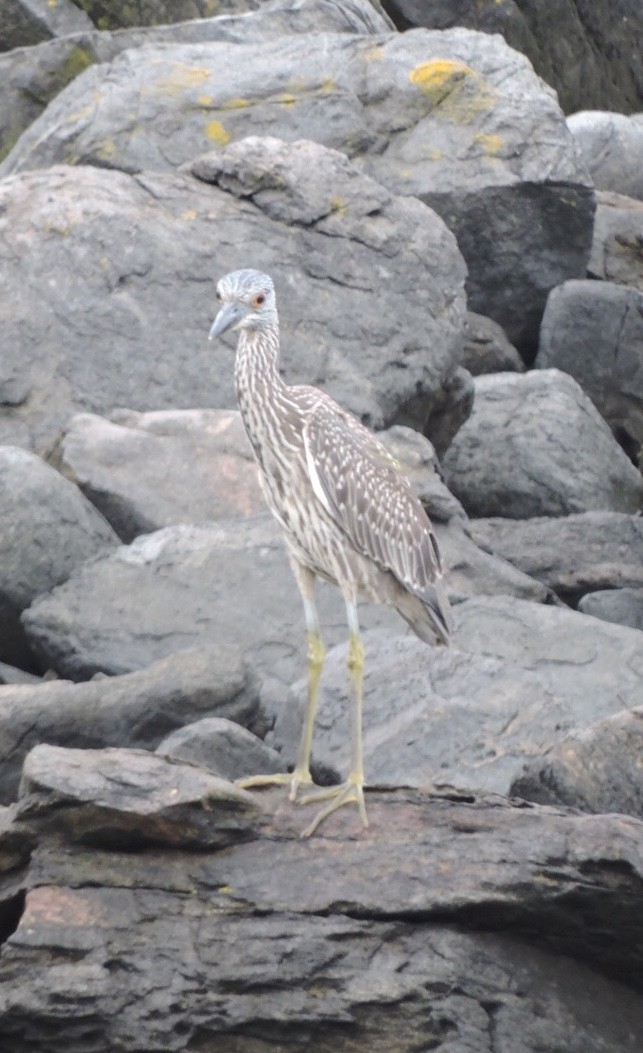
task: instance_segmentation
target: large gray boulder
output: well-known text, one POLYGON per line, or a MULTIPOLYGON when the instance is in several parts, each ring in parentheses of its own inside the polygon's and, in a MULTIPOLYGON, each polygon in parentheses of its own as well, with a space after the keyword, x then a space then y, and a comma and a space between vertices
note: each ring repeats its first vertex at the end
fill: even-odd
MULTIPOLYGON (((575 604, 585 593, 597 590, 615 590, 617 594, 629 587, 643 587, 643 516, 595 511, 561 517, 540 517, 524 520, 503 518, 477 519, 468 523, 468 530, 475 543, 486 551, 507 560, 520 570, 545 584, 566 601, 575 604)), ((583 605, 582 609, 589 613, 595 613, 583 605)), ((597 591, 597 598, 605 594, 597 591)))
POLYGON ((500 516, 519 519, 542 515, 555 516, 596 509, 635 513, 643 507, 643 478, 620 447, 602 417, 574 379, 554 368, 519 374, 496 374, 474 378, 476 394, 472 415, 459 431, 443 460, 446 483, 471 516, 500 516))
POLYGON ((75 411, 110 412, 115 406, 143 410, 234 406, 232 335, 227 346, 208 344, 207 335, 215 309, 214 281, 227 271, 249 264, 274 275, 281 312, 284 372, 288 381, 318 383, 368 423, 379 426, 393 422, 401 411, 423 424, 457 365, 465 313, 464 264, 452 235, 436 214, 412 197, 396 197, 356 169, 343 155, 313 143, 256 139, 234 144, 214 162, 203 163, 216 187, 188 175, 147 174, 134 177, 92 167, 60 168, 9 178, 0 183, 0 233, 6 246, 0 264, 6 304, 0 340, 4 368, 0 399, 8 405, 0 429, 21 444, 49 444, 75 411), (23 237, 36 237, 28 256, 22 249, 23 237))
POLYGON ((643 443, 643 291, 613 283, 586 280, 567 282, 550 293, 541 328, 539 349, 535 364, 537 368, 557 367, 574 377, 613 429, 621 429, 639 444, 643 443))
POLYGON ((512 785, 512 793, 530 800, 548 804, 563 805, 596 813, 615 812, 629 814, 643 819, 643 780, 641 776, 641 758, 643 754, 643 707, 639 706, 607 717, 585 729, 572 734, 557 746, 547 751, 543 757, 531 759, 512 785))
POLYGON ((499 320, 517 346, 533 350, 547 291, 567 278, 584 275, 590 246, 594 205, 593 189, 555 99, 522 56, 485 35, 457 29, 442 33, 423 31, 369 37, 343 33, 290 37, 249 44, 214 43, 131 49, 107 64, 88 69, 54 99, 45 113, 32 124, 0 167, 2 174, 78 161, 136 172, 144 170, 171 171, 207 148, 218 148, 249 135, 278 135, 291 141, 305 136, 358 157, 365 171, 396 193, 416 195, 440 213, 456 235, 469 267, 470 306, 499 320))
POLYGON ((597 193, 597 201, 592 248, 588 266, 588 276, 603 280, 631 286, 643 292, 643 202, 619 194, 603 191, 597 193))
POLYGON ((626 116, 620 113, 583 110, 571 115, 567 120, 568 126, 579 146, 594 183, 599 190, 611 191, 634 198, 643 199, 643 119, 639 116, 626 116))
MULTIPOLYGON (((366 778, 373 785, 429 785, 434 782, 507 794, 526 761, 562 741, 569 734, 640 702, 640 678, 643 673, 643 633, 597 621, 565 609, 533 604, 507 597, 466 600, 455 609, 456 629, 452 648, 430 649, 412 637, 401 638, 376 631, 365 634, 366 656, 364 719, 364 751, 366 778), (497 631, 502 639, 488 647, 489 636, 497 631), (534 646, 525 638, 531 633, 538 638, 534 646)), ((350 766, 350 703, 345 644, 328 654, 313 747, 315 762, 345 778, 350 766)), ((272 700, 277 722, 268 740, 283 753, 285 761, 294 763, 306 699, 306 682, 298 681, 287 699, 272 700)))
MULTIPOLYGON (((78 681, 101 671, 113 675, 141 668, 177 650, 192 646, 240 645, 260 679, 277 683, 280 692, 300 675, 305 663, 305 630, 301 603, 277 525, 268 513, 262 518, 227 521, 207 526, 175 526, 140 537, 111 556, 82 566, 69 582, 33 604, 23 616, 23 624, 34 649, 65 677, 78 681)), ((455 600, 481 592, 511 593, 545 602, 549 591, 502 560, 481 552, 456 522, 436 527, 447 570, 448 586, 455 600)), ((321 583, 318 597, 323 636, 329 646, 347 638, 344 603, 338 590, 321 583)), ((395 613, 385 607, 365 605, 360 616, 364 627, 385 627, 399 632, 404 627, 395 613)))
POLYGON ((0 659, 17 665, 31 665, 32 659, 20 625, 20 615, 37 596, 48 592, 69 577, 75 567, 117 545, 118 538, 107 522, 73 484, 35 455, 16 447, 2 446, 0 450, 0 659))
MULTIPOLYGON (((233 43, 260 41, 301 33, 328 32, 359 33, 382 33, 392 28, 388 19, 376 9, 371 0, 262 0, 260 8, 250 12, 251 0, 241 0, 239 14, 223 14, 220 0, 216 4, 218 18, 195 18, 195 5, 189 0, 192 20, 139 28, 145 19, 140 7, 136 13, 139 27, 109 31, 104 25, 116 15, 114 4, 102 5, 101 29, 94 30, 86 19, 75 28, 86 31, 73 31, 30 47, 16 47, 10 52, 0 52, 0 161, 13 147, 24 130, 38 117, 57 94, 90 65, 109 62, 125 50, 151 44, 198 43, 209 41, 227 41, 233 43)), ((55 12, 64 10, 60 3, 54 7, 45 0, 32 0, 32 8, 37 3, 51 18, 55 12)), ((183 8, 172 0, 167 6, 175 16, 183 8)), ((145 13, 150 11, 150 0, 145 0, 145 13)), ((6 16, 4 7, 0 13, 0 22, 6 16)), ((132 15, 132 4, 124 5, 132 15)))
POLYGON ((490 33, 501 33, 510 45, 528 56, 538 74, 556 89, 564 112, 572 112, 588 106, 625 112, 637 111, 640 107, 643 90, 643 54, 640 46, 642 27, 640 0, 500 0, 391 0, 386 0, 386 8, 400 29, 418 26, 439 29, 460 25, 490 33))
POLYGON ((0 687, 0 801, 7 803, 15 799, 24 757, 31 748, 41 743, 77 748, 130 747, 153 749, 167 736, 183 727, 206 718, 228 719, 261 730, 256 689, 243 663, 240 650, 234 646, 214 645, 205 650, 189 649, 171 654, 146 668, 122 676, 102 677, 78 684, 60 680, 0 687))

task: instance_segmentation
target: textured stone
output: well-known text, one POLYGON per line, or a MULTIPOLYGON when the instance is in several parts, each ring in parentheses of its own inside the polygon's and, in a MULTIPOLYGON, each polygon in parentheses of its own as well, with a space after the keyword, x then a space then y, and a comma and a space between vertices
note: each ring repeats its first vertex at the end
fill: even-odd
MULTIPOLYGON (((79 161, 136 172, 144 170, 171 171, 207 149, 254 135, 278 135, 292 141, 304 136, 346 152, 393 193, 418 196, 443 216, 456 236, 469 268, 468 290, 471 308, 496 318, 521 350, 533 351, 547 291, 568 278, 584 276, 591 242, 595 195, 554 96, 535 75, 528 62, 502 42, 461 28, 442 33, 416 32, 381 36, 375 44, 369 36, 342 33, 286 37, 249 44, 215 43, 139 48, 124 52, 110 63, 89 68, 64 89, 23 135, 0 168, 1 174, 79 161)), ((339 186, 328 196, 344 200, 339 186)))
POLYGON ((319 384, 374 427, 395 422, 399 412, 413 401, 416 420, 422 424, 457 364, 464 320, 464 265, 452 235, 432 211, 410 197, 396 197, 361 173, 342 155, 311 143, 287 144, 254 140, 236 145, 231 163, 237 175, 233 191, 207 185, 188 175, 129 175, 86 167, 63 167, 4 180, 0 185, 0 276, 7 296, 0 339, 5 384, 12 384, 12 404, 3 414, 0 431, 22 444, 50 444, 76 411, 110 413, 115 406, 148 410, 235 406, 232 353, 225 346, 208 344, 207 335, 215 309, 214 281, 245 261, 274 275, 281 309, 284 372, 289 381, 319 384), (22 244, 26 237, 35 241, 28 257, 22 244), (241 186, 254 185, 251 200, 241 186))
POLYGON ((629 117, 619 113, 585 110, 572 114, 566 121, 579 146, 585 162, 597 188, 601 190, 611 191, 634 198, 643 199, 643 121, 638 117, 629 117))
POLYGON ((0 18, 0 52, 9 51, 15 48, 37 44, 41 41, 91 29, 92 24, 88 16, 69 0, 56 0, 55 4, 47 0, 4 0, 0 18))
POLYGON ((643 587, 643 517, 609 512, 588 512, 564 517, 538 517, 524 521, 503 518, 479 519, 471 521, 467 528, 476 544, 484 550, 507 560, 524 573, 542 582, 568 602, 575 604, 584 593, 600 589, 620 589, 627 586, 643 587))
POLYGON ((579 602, 578 609, 582 612, 597 618, 638 629, 643 631, 643 583, 639 588, 625 587, 605 590, 585 594, 579 602))
POLYGON ((265 745, 263 741, 237 723, 221 717, 209 717, 190 723, 176 730, 158 745, 156 752, 165 756, 196 764, 226 779, 234 780, 260 772, 269 773, 283 770, 283 763, 278 753, 265 745))
POLYGON ((502 373, 475 378, 476 398, 471 416, 461 428, 443 459, 444 480, 471 516, 500 516, 519 519, 542 515, 561 515, 599 509, 634 513, 643 507, 643 479, 611 434, 610 429, 575 380, 556 369, 542 369, 521 375, 502 373))
POLYGON ((532 801, 560 804, 596 813, 613 812, 624 813, 643 818, 643 707, 637 707, 608 717, 573 735, 538 759, 532 760, 513 784, 512 793, 532 801))
POLYGON ((127 747, 155 748, 164 737, 187 724, 205 717, 227 718, 252 727, 261 728, 256 690, 243 665, 240 654, 236 647, 219 645, 204 651, 189 649, 173 653, 146 668, 123 676, 103 677, 77 684, 62 680, 0 687, 0 801, 9 802, 15 798, 25 753, 39 743, 78 748, 127 747))
POLYGON ((590 277, 635 287, 643 293, 643 202, 618 194, 603 191, 598 193, 591 255, 588 264, 588 273, 590 277))
POLYGON ((573 376, 589 396, 613 429, 623 431, 639 444, 643 442, 643 291, 613 283, 586 280, 567 282, 550 293, 541 328, 540 344, 535 366, 544 369, 555 367, 573 376))
POLYGON ((524 372, 525 368, 524 362, 516 349, 510 342, 501 326, 488 317, 468 310, 466 318, 464 341, 463 366, 474 376, 497 372, 524 372))

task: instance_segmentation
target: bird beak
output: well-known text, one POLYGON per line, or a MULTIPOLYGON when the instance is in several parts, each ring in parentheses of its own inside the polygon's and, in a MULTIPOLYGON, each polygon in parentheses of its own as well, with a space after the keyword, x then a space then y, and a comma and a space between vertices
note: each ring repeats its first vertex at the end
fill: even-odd
POLYGON ((211 327, 209 334, 209 341, 219 337, 230 329, 235 327, 243 318, 247 312, 240 304, 234 303, 230 303, 224 305, 217 315, 211 327))

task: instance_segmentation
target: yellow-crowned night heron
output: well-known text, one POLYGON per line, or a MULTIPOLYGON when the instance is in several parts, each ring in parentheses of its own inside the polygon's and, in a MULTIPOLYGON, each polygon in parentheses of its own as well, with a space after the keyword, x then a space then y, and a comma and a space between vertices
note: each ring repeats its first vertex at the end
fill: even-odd
POLYGON ((274 287, 270 276, 246 268, 226 275, 218 282, 217 297, 222 305, 210 330, 211 340, 233 328, 239 331, 234 377, 240 409, 258 463, 266 500, 283 530, 292 568, 303 599, 308 636, 309 686, 307 712, 295 767, 292 774, 260 775, 240 781, 246 787, 289 782, 291 800, 295 800, 300 785, 311 784, 310 761, 314 722, 324 655, 315 600, 315 583, 317 576, 339 586, 345 600, 349 631, 348 664, 353 700, 351 771, 345 784, 303 797, 301 801, 329 800, 301 836, 309 836, 326 816, 347 802, 357 802, 364 826, 368 825, 363 793, 362 700, 364 653, 360 637, 357 609, 358 597, 393 605, 423 641, 448 643, 451 624, 450 610, 442 582, 442 569, 436 540, 425 510, 384 446, 358 421, 323 392, 311 386, 287 386, 279 373, 279 330, 274 287))

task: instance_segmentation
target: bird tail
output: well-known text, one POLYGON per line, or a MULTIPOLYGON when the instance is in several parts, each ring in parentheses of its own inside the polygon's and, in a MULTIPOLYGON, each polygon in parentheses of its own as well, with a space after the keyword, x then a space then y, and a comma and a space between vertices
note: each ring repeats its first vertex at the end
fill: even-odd
POLYGON ((396 605, 399 612, 420 639, 431 644, 448 645, 453 629, 452 612, 443 582, 439 579, 424 590, 421 595, 406 593, 396 605))

